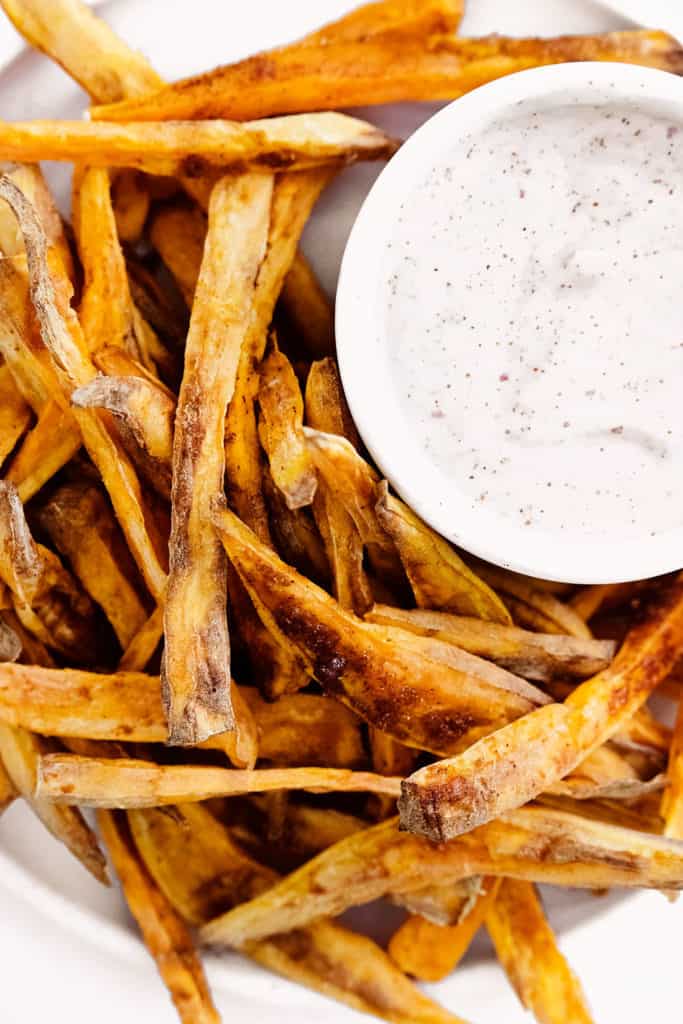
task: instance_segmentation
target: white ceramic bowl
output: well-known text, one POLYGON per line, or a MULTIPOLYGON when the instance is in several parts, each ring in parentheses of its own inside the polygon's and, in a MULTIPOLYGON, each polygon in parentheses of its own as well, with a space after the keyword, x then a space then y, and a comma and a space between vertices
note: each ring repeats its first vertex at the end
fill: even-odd
POLYGON ((402 147, 380 175, 356 219, 343 259, 337 298, 338 353, 344 388, 357 426, 374 459, 401 496, 440 533, 464 549, 484 559, 532 576, 577 583, 617 582, 651 577, 683 566, 683 526, 651 536, 647 519, 638 525, 643 534, 626 543, 616 535, 613 542, 572 531, 570 525, 561 544, 555 535, 504 520, 491 507, 473 509, 470 496, 423 453, 422 440, 412 431, 391 373, 392 343, 386 334, 382 281, 386 240, 392 237, 402 202, 465 134, 477 132, 521 101, 533 101, 538 109, 567 102, 622 102, 683 124, 683 79, 665 72, 626 65, 587 62, 530 70, 493 82, 450 104, 425 123, 402 147))

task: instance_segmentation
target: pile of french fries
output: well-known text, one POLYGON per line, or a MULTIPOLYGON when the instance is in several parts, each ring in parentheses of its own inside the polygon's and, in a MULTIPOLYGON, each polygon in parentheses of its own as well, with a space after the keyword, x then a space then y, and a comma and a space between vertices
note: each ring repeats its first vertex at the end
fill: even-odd
POLYGON ((678 701, 683 673, 683 575, 615 586, 571 587, 522 577, 458 553, 393 494, 368 459, 344 401, 335 359, 331 306, 297 244, 320 193, 349 160, 390 158, 398 143, 339 108, 401 100, 446 100, 511 71, 568 60, 622 60, 683 73, 683 52, 676 40, 653 30, 554 39, 460 38, 461 0, 378 0, 290 45, 170 86, 79 0, 0 0, 19 32, 81 84, 92 102, 89 121, 0 124, 0 462, 0 809, 21 798, 97 879, 107 883, 106 853, 183 1022, 218 1021, 196 945, 238 949, 254 961, 355 1008, 401 1024, 443 1024, 459 1020, 422 993, 412 979, 437 981, 455 968, 482 926, 522 1002, 544 1024, 590 1021, 582 989, 557 947, 535 886, 683 888, 683 711, 673 731, 655 718, 646 701, 657 690, 678 701), (408 911, 387 949, 335 922, 342 910, 384 897, 408 911), (74 163, 72 228, 63 223, 38 166, 42 159, 74 163), (82 813, 97 808, 96 830, 82 813))

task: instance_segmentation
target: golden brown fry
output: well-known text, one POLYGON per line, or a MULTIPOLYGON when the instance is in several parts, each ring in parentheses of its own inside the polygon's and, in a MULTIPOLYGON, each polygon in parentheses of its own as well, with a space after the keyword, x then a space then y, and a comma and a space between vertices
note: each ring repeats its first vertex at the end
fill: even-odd
POLYGON ((374 544, 395 554, 393 541, 379 524, 376 512, 376 495, 379 477, 369 464, 359 455, 350 441, 338 435, 326 433, 307 427, 305 431, 306 440, 318 473, 327 485, 327 493, 342 504, 350 516, 364 545, 374 544))
MULTIPOLYGON (((36 210, 43 226, 49 243, 56 251, 70 279, 74 280, 74 270, 71 250, 65 234, 64 223, 39 166, 34 164, 1 162, 0 170, 25 194, 36 210)), ((24 240, 16 220, 9 208, 3 206, 0 212, 0 249, 5 257, 25 256, 24 240)))
POLYGON ((115 102, 122 98, 145 94, 161 86, 164 82, 151 68, 144 57, 124 44, 104 21, 96 16, 83 0, 51 0, 49 10, 41 0, 2 0, 2 7, 17 29, 31 45, 45 53, 54 60, 89 93, 94 101, 102 103, 115 102))
POLYGON ((311 504, 317 487, 316 469, 303 430, 304 405, 298 381, 290 362, 282 352, 275 347, 261 364, 258 400, 260 412, 259 423, 259 437, 269 462, 272 479, 285 498, 288 508, 297 509, 311 504))
POLYGON ((176 406, 175 398, 156 382, 140 376, 111 376, 102 374, 71 394, 72 404, 80 408, 96 408, 108 410, 115 418, 119 434, 127 452, 146 481, 164 498, 171 498, 171 469, 173 434, 176 406))
POLYGON ((390 893, 409 892, 429 884, 444 886, 477 873, 578 887, 645 886, 683 888, 683 843, 613 826, 554 809, 535 806, 517 810, 452 842, 437 844, 398 829, 396 818, 350 836, 322 853, 262 895, 212 921, 202 929, 202 937, 207 943, 241 947, 247 942, 301 926, 325 916, 339 914, 348 907, 366 903, 390 893))
POLYGON ((323 583, 329 579, 329 567, 322 540, 309 510, 303 509, 292 510, 288 508, 284 497, 273 481, 267 466, 263 473, 263 490, 267 505, 269 527, 277 550, 285 561, 316 582, 323 583))
POLYGON ((489 586, 466 566, 450 545, 427 526, 402 502, 390 494, 384 482, 379 488, 376 511, 379 522, 396 544, 419 607, 450 611, 504 624, 510 624, 510 616, 501 600, 489 586))
POLYGON ((404 908, 414 915, 422 917, 434 924, 455 926, 472 906, 481 890, 482 880, 479 876, 472 876, 445 886, 429 885, 403 893, 391 893, 390 898, 393 903, 404 908))
MULTIPOLYGON (((21 664, 51 668, 55 667, 55 663, 46 646, 33 634, 25 628, 13 609, 14 608, 2 610, 2 619, 19 641, 20 645, 20 651, 17 659, 21 664)), ((14 659, 7 658, 2 660, 10 661, 14 659)))
POLYGON ((398 145, 380 130, 356 118, 341 114, 324 112, 247 122, 240 124, 227 121, 129 124, 113 124, 79 121, 0 122, 0 152, 5 159, 37 162, 43 160, 69 161, 95 168, 132 168, 155 175, 199 177, 215 170, 229 169, 302 170, 328 164, 346 164, 360 159, 373 160, 386 159, 394 153, 398 145))
POLYGON ((147 761, 131 759, 88 758, 70 754, 49 754, 41 759, 36 793, 38 797, 62 804, 92 807, 125 808, 156 807, 185 802, 198 802, 212 798, 289 789, 299 789, 316 792, 372 792, 397 797, 401 779, 384 777, 367 772, 315 767, 250 770, 229 769, 199 765, 156 765, 147 761))
MULTIPOLYGON (((245 952, 260 964, 306 986, 359 1010, 401 1024, 463 1024, 456 1017, 441 1009, 412 985, 375 943, 332 922, 322 921, 308 928, 249 945, 245 952)), ((151 810, 129 812, 129 819, 141 854, 149 870, 174 907, 192 924, 204 924, 210 917, 271 886, 277 877, 271 870, 258 864, 237 848, 224 827, 201 805, 185 805, 174 809, 174 816, 151 810)))
POLYGON ((254 716, 258 731, 259 758, 280 765, 306 765, 345 768, 359 768, 368 764, 363 744, 360 720, 341 704, 329 698, 312 694, 284 694, 275 702, 265 702, 253 688, 243 688, 241 692, 254 716))
POLYGON ((39 639, 50 647, 83 662, 92 662, 96 654, 96 637, 94 633, 94 605, 53 553, 33 540, 16 489, 5 481, 0 481, 0 577, 12 592, 14 608, 23 625, 39 639))
POLYGON ((273 176, 252 175, 222 178, 212 193, 208 232, 186 348, 184 374, 178 403, 173 452, 172 525, 170 544, 170 572, 164 610, 165 649, 162 676, 171 743, 192 744, 234 727, 229 697, 230 653, 226 608, 227 594, 226 557, 208 519, 210 502, 222 489, 225 468, 224 429, 226 410, 234 392, 240 354, 247 337, 254 282, 265 252, 273 187, 273 176))
POLYGON ((0 815, 7 809, 17 796, 16 791, 1 760, 0 761, 0 815))
MULTIPOLYGON (((128 251, 126 259, 131 296, 137 309, 144 318, 167 344, 173 354, 177 355, 184 346, 188 324, 188 313, 182 298, 170 281, 160 279, 140 260, 128 251)), ((201 260, 201 251, 197 264, 197 274, 201 260)), ((172 382, 175 387, 176 381, 173 377, 172 382)))
POLYGON ((405 610, 376 604, 365 616, 368 621, 385 625, 398 626, 420 635, 433 637, 490 660, 528 679, 546 682, 556 679, 585 678, 608 666, 617 645, 611 641, 579 638, 554 634, 541 634, 487 621, 444 613, 422 610, 405 610))
MULTIPOLYGON (((417 758, 417 752, 405 746, 380 730, 370 727, 368 735, 371 754, 371 761, 373 770, 382 775, 405 778, 414 770, 417 758)), ((395 814, 395 800, 373 795, 369 798, 367 812, 374 820, 381 820, 395 814)))
POLYGON ((62 409, 56 401, 49 401, 43 407, 34 426, 28 433, 12 459, 4 478, 15 485, 21 501, 26 503, 64 466, 70 461, 80 448, 82 443, 81 433, 70 412, 62 409))
POLYGON ((191 935, 181 918, 157 886, 137 855, 125 817, 100 810, 97 817, 98 825, 130 909, 139 926, 147 948, 155 960, 159 971, 184 1024, 220 1024, 220 1018, 212 1002, 207 982, 191 935))
POLYGON ((669 754, 668 771, 668 785, 662 797, 661 812, 664 823, 664 835, 676 839, 683 839, 683 701, 680 701, 669 754))
MULTIPOLYGON (((45 235, 32 208, 23 195, 10 181, 3 177, 0 181, 0 196, 9 203, 21 227, 27 251, 31 294, 44 343, 58 372, 62 393, 68 396, 76 387, 88 383, 95 375, 95 370, 88 356, 79 322, 68 303, 67 282, 53 279, 54 269, 48 267, 45 235)), ((158 597, 164 590, 165 580, 163 544, 154 524, 145 512, 144 502, 135 473, 129 461, 96 412, 89 410, 74 410, 74 415, 81 431, 85 446, 101 474, 132 553, 153 596, 158 597)))
POLYGON ((533 1012, 539 1024, 591 1024, 592 1019, 579 982, 558 947, 553 933, 547 920, 537 891, 531 883, 510 879, 504 879, 486 916, 486 925, 499 959, 523 1006, 533 1012))
POLYGON ((310 357, 319 360, 332 355, 334 351, 334 322, 332 306, 307 259, 299 249, 296 255, 283 286, 281 300, 289 322, 310 357))
POLYGON ((575 612, 585 621, 589 621, 603 606, 607 602, 622 595, 629 596, 633 588, 633 584, 629 583, 623 584, 598 584, 582 587, 575 596, 570 599, 569 603, 575 612))
POLYGON ((324 58, 315 47, 300 46, 258 55, 173 84, 141 98, 93 108, 93 116, 99 120, 134 121, 179 120, 197 118, 230 118, 241 121, 269 115, 407 101, 452 100, 491 80, 528 68, 580 60, 615 61, 656 67, 677 73, 683 65, 680 46, 670 35, 654 31, 632 31, 589 36, 566 36, 549 39, 492 36, 476 39, 435 36, 426 47, 424 41, 390 35, 361 42, 344 42, 325 46, 324 58))
POLYGON ((481 740, 457 757, 420 770, 404 782, 400 808, 404 827, 440 840, 453 837, 528 801, 574 770, 586 756, 609 739, 638 709, 668 673, 683 649, 683 574, 668 586, 664 586, 639 624, 633 627, 611 666, 576 688, 562 704, 553 704, 537 710, 508 727, 481 740))
POLYGON ((121 658, 118 667, 118 671, 143 671, 146 667, 157 649, 163 636, 163 607, 158 605, 132 638, 121 658))
MULTIPOLYGON (((0 720, 45 735, 128 742, 153 743, 168 743, 168 732, 163 713, 159 678, 131 671, 109 674, 23 665, 0 664, 0 720)), ((233 763, 240 767, 251 767, 257 758, 256 727, 250 712, 233 683, 233 700, 237 721, 237 729, 206 741, 206 748, 223 750, 233 763)))
POLYGON ((342 42, 364 42, 377 36, 396 33, 411 38, 427 37, 439 33, 456 32, 465 8, 462 0, 377 0, 362 5, 336 21, 326 25, 302 39, 300 45, 321 46, 342 42))
MULTIPOLYGON (((282 827, 277 839, 275 851, 271 847, 271 858, 274 851, 277 861, 281 864, 283 859, 293 867, 298 866, 340 840, 367 827, 367 822, 361 818, 329 808, 314 807, 295 803, 289 799, 282 827)), ((263 856, 267 851, 262 845, 259 850, 259 857, 263 856)), ((255 797, 252 802, 259 799, 255 797)))
POLYGON ((176 203, 159 208, 153 215, 149 229, 150 240, 173 276, 189 309, 192 306, 201 264, 207 229, 207 218, 198 207, 183 203, 176 203))
POLYGON ((10 370, 6 365, 1 365, 0 370, 0 466, 7 459, 31 423, 31 409, 18 390, 10 370))
POLYGON ((0 722, 0 757, 15 790, 27 803, 39 819, 54 836, 65 845, 90 873, 99 881, 106 885, 108 881, 105 861, 94 834, 76 807, 59 807, 52 802, 35 795, 39 762, 42 755, 52 749, 46 741, 20 728, 16 728, 0 722))
POLYGON ((75 574, 91 598, 101 606, 115 631, 122 648, 126 647, 147 619, 147 611, 139 594, 141 584, 136 569, 114 516, 100 489, 93 484, 75 483, 61 486, 39 512, 38 521, 62 556, 67 558, 75 574))
POLYGON ((565 634, 579 638, 591 638, 592 634, 585 622, 572 607, 564 603, 551 593, 537 586, 535 581, 514 572, 482 562, 476 561, 476 572, 494 589, 508 598, 512 596, 515 600, 513 616, 518 624, 543 632, 565 634))
POLYGON ((126 170, 118 174, 112 182, 111 190, 112 204, 118 236, 122 243, 133 244, 138 242, 143 232, 151 203, 150 192, 145 177, 138 172, 126 170))
POLYGON ((22 652, 22 643, 18 634, 6 620, 7 611, 3 610, 2 616, 0 616, 0 662, 14 662, 18 659, 22 652))
POLYGON ((305 398, 306 424, 314 429, 346 438, 357 451, 361 448, 361 441, 347 405, 343 391, 336 363, 333 359, 328 357, 312 363, 306 383, 305 398))
POLYGON ((440 981, 453 971, 467 951, 476 933, 482 924, 491 905, 495 900, 500 883, 499 879, 485 878, 481 890, 472 905, 459 922, 453 925, 439 925, 417 915, 408 918, 392 937, 388 947, 389 955, 403 971, 423 981, 432 982, 440 981))
POLYGON ((663 788, 665 780, 663 774, 644 781, 626 759, 608 745, 604 745, 591 752, 569 775, 550 786, 547 792, 554 795, 571 797, 576 800, 608 798, 615 799, 635 799, 652 792, 657 792, 663 788))
POLYGON ((406 633, 404 646, 388 635, 385 628, 362 622, 343 610, 331 597, 281 562, 239 519, 226 509, 215 513, 214 520, 228 555, 249 591, 259 599, 261 615, 267 614, 306 660, 309 670, 326 690, 372 724, 407 745, 438 752, 447 748, 456 749, 476 735, 495 728, 504 720, 527 713, 534 705, 529 699, 443 663, 433 661, 428 648, 433 642, 406 633))

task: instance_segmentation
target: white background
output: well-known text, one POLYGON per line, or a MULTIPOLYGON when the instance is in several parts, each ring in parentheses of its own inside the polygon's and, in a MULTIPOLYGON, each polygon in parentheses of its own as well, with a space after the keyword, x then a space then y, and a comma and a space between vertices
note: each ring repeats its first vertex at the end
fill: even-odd
MULTIPOLYGON (((177 1020, 152 963, 132 939, 133 931, 116 893, 101 891, 16 805, 0 821, 0 1021, 4 1024, 81 1024, 144 1021, 163 1024, 177 1020)), ((672 906, 658 893, 646 893, 608 901, 573 893, 551 908, 551 918, 561 931, 561 945, 584 984, 596 1020, 605 1024, 680 1021, 682 904, 672 906)), ((126 37, 147 52, 162 73, 174 78, 291 38, 351 7, 350 0, 121 0, 104 5, 104 10, 126 37)), ((680 0, 615 0, 610 5, 589 0, 469 0, 469 12, 463 31, 477 34, 496 30, 514 34, 601 30, 626 24, 606 8, 611 6, 660 24, 669 16, 671 29, 683 30, 680 0)), ((283 1018, 335 1024, 362 1019, 357 1015, 228 958, 220 964, 211 962, 209 972, 225 1022, 274 1024, 283 1018)), ((481 942, 446 986, 437 986, 435 993, 454 1012, 478 1024, 514 1024, 528 1019, 481 942)), ((39 116, 78 116, 84 105, 82 94, 43 58, 20 56, 0 78, 0 115, 5 118, 39 116)), ((374 172, 361 167, 325 200, 307 237, 307 247, 328 285, 333 287, 340 251, 357 206, 374 172)), ((371 114, 404 133, 424 117, 424 107, 371 114)), ((0 13, 0 62, 20 52, 16 37, 0 13)))

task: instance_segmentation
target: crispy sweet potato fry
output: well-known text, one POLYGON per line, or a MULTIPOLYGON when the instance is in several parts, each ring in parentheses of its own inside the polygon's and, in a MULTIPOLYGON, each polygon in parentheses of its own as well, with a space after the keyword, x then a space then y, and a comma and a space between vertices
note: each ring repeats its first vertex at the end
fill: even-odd
MULTIPOLYGON (((166 743, 168 732, 163 715, 159 678, 132 671, 109 674, 21 665, 2 665, 0 669, 0 720, 44 735, 146 743, 166 743)), ((237 719, 236 730, 213 737, 206 742, 207 748, 223 750, 233 763, 241 767, 251 767, 256 759, 256 726, 248 709, 233 685, 233 703, 237 719)))
POLYGON ((584 621, 573 608, 561 601, 551 593, 538 587, 533 580, 502 568, 476 561, 475 568, 477 573, 493 588, 498 592, 515 599, 513 616, 518 624, 543 632, 565 634, 579 638, 592 638, 592 633, 584 621))
POLYGON ((259 423, 259 436, 268 460, 273 481, 285 498, 288 508, 297 509, 311 504, 317 487, 316 469, 304 433, 303 423, 304 405, 298 381, 290 362, 282 352, 275 347, 261 364, 258 400, 260 412, 259 423))
POLYGON ((285 694, 273 703, 263 700, 255 689, 243 688, 241 692, 256 721, 258 730, 259 758, 280 765, 306 765, 348 768, 360 768, 368 764, 363 744, 360 720, 341 704, 329 698, 312 694, 285 694))
POLYGON ((229 557, 251 593, 257 594, 262 607, 308 662, 310 671, 325 689, 371 723, 407 745, 428 749, 458 748, 475 734, 495 728, 498 722, 525 713, 533 706, 532 701, 447 665, 433 661, 420 638, 411 636, 411 645, 404 648, 384 635, 383 628, 364 623, 342 609, 331 597, 281 562, 238 518, 226 509, 215 513, 214 520, 229 557))
POLYGON ((94 633, 94 605, 53 553, 33 540, 16 489, 5 481, 0 481, 0 577, 12 592, 15 611, 21 621, 37 638, 50 647, 83 662, 93 661, 95 655, 96 637, 94 633))
MULTIPOLYGON (((0 181, 0 196, 9 203, 21 227, 27 250, 31 293, 44 342, 58 371, 62 392, 67 395, 78 386, 88 383, 95 375, 95 369, 87 354, 80 325, 69 305, 65 292, 66 282, 58 281, 56 286, 48 266, 45 235, 34 211, 21 192, 4 176, 0 181)), ((136 475, 129 461, 96 412, 76 409, 74 413, 87 450, 101 474, 134 557, 153 596, 158 597, 165 588, 162 541, 145 508, 136 475)))
POLYGON ((577 687, 564 702, 541 708, 495 734, 482 739, 458 757, 420 770, 404 782, 400 805, 403 825, 411 830, 440 839, 453 837, 529 800, 571 772, 589 754, 619 730, 669 672, 683 648, 683 574, 667 587, 663 587, 640 624, 634 626, 610 667, 577 687))
POLYGON ((121 98, 144 94, 163 85, 162 80, 150 67, 143 55, 132 50, 122 42, 105 22, 96 16, 82 0, 51 0, 49 11, 41 0, 2 0, 2 7, 17 29, 31 45, 45 53, 63 67, 90 95, 93 100, 103 103, 115 102, 121 98))
MULTIPOLYGON (((440 1008, 413 986, 375 943, 332 922, 322 921, 308 928, 249 945, 245 952, 253 959, 272 970, 354 1008, 400 1024, 462 1024, 458 1019, 440 1008)), ((231 841, 227 830, 201 805, 184 805, 175 809, 174 817, 151 810, 129 812, 129 819, 141 854, 149 870, 174 907, 192 924, 202 924, 211 916, 271 886, 278 876, 249 858, 231 841)))
POLYGON ((376 512, 376 494, 379 477, 369 464, 358 453, 351 442, 344 437, 305 427, 306 440, 318 473, 327 484, 328 492, 333 492, 335 499, 341 502, 351 517, 364 545, 373 544, 395 550, 391 539, 379 524, 376 512))
MULTIPOLYGON (((162 280, 130 252, 126 252, 126 259, 131 295, 136 307, 144 318, 167 344, 170 350, 175 354, 180 352, 184 346, 188 324, 188 312, 180 295, 169 280, 162 280)), ((201 252, 197 264, 197 273, 201 260, 201 252)), ((175 386, 177 380, 173 379, 171 383, 175 386)))
POLYGON ((379 522, 395 542, 415 595, 417 606, 454 612, 504 624, 510 624, 510 616, 501 600, 491 588, 465 565, 450 545, 420 520, 400 500, 389 494, 387 484, 382 484, 379 489, 376 511, 379 522))
POLYGON ((332 306, 306 257, 298 250, 283 286, 281 300, 289 323, 296 332, 297 338, 301 340, 307 353, 311 358, 319 360, 334 353, 334 324, 332 306))
POLYGON ((269 468, 264 467, 263 476, 263 489, 267 506, 269 527, 277 551, 285 561, 316 582, 323 583, 329 580, 329 567, 322 539, 309 510, 305 509, 289 509, 283 495, 273 482, 269 468))
POLYGON ((380 624, 398 626, 420 635, 433 637, 490 660, 526 678, 544 682, 559 678, 586 678, 608 666, 617 645, 611 641, 578 638, 553 634, 541 634, 479 619, 423 610, 404 610, 376 604, 365 616, 368 621, 380 624))
POLYGON ((500 883, 499 879, 487 878, 483 883, 481 891, 461 920, 453 925, 439 925, 417 915, 409 918, 393 935, 388 946, 389 955, 403 971, 423 981, 434 982, 441 980, 453 971, 467 951, 476 933, 482 925, 490 907, 494 903, 500 883))
POLYGON ((582 587, 576 595, 570 599, 569 604, 578 615, 587 622, 600 610, 606 602, 617 597, 622 594, 626 596, 632 592, 632 583, 627 583, 623 584, 598 584, 582 587))
POLYGON ((346 438, 357 451, 361 448, 361 441, 347 405, 343 391, 336 363, 333 358, 327 357, 312 363, 306 383, 305 398, 306 424, 314 429, 346 438))
MULTIPOLYGON (((70 279, 74 281, 74 270, 71 250, 67 240, 62 219, 39 166, 35 164, 0 162, 0 169, 27 197, 37 211, 50 246, 55 249, 70 279)), ((6 257, 25 256, 24 240, 15 218, 9 208, 3 207, 0 213, 0 250, 6 257)))
POLYGON ((135 171, 125 170, 118 174, 112 182, 111 191, 112 204, 118 236, 122 243, 133 244, 137 243, 142 235, 151 204, 151 195, 144 176, 135 171))
POLYGON ((408 892, 430 883, 442 886, 477 873, 580 887, 629 886, 660 886, 683 887, 683 843, 617 827, 545 807, 521 808, 452 842, 435 844, 421 837, 398 831, 396 818, 355 834, 330 848, 260 896, 209 923, 201 932, 206 943, 241 947, 247 942, 298 927, 390 893, 408 892))
POLYGON ((668 773, 668 785, 662 797, 661 811, 664 822, 664 835, 677 839, 683 839, 683 701, 680 701, 669 754, 668 773))
POLYGON ((81 433, 70 412, 62 409, 56 401, 49 401, 43 407, 33 428, 28 432, 9 465, 5 479, 15 485, 21 501, 26 503, 64 466, 70 461, 80 448, 82 443, 81 433))
POLYGON ((398 145, 378 129, 359 119, 336 113, 313 113, 281 118, 268 118, 241 124, 226 121, 129 124, 113 124, 78 121, 0 122, 0 154, 5 159, 70 161, 94 168, 132 168, 156 175, 200 177, 214 170, 237 169, 301 170, 327 164, 345 164, 361 159, 371 160, 386 159, 394 153, 398 145))
POLYGON ((156 765, 144 760, 118 759, 114 761, 68 754, 49 754, 41 759, 36 793, 38 797, 62 804, 94 807, 127 808, 156 807, 185 802, 197 802, 212 798, 286 789, 299 789, 317 792, 373 792, 398 797, 400 778, 389 778, 362 771, 314 767, 252 770, 227 769, 198 765, 156 765))
POLYGON ((403 893, 393 893, 389 896, 393 903, 403 907, 411 913, 439 925, 456 925, 473 905, 481 890, 483 880, 478 876, 472 876, 445 886, 430 885, 403 893))
MULTIPOLYGON (((290 797, 287 804, 283 821, 276 841, 277 849, 269 847, 271 860, 274 852, 278 870, 284 862, 289 864, 290 869, 298 866, 340 840, 367 827, 367 822, 361 818, 329 808, 313 807, 293 802, 290 797)), ((259 859, 267 859, 267 849, 261 843, 258 853, 259 859)), ((238 831, 231 825, 231 832, 239 839, 238 831)), ((260 798, 254 797, 252 804, 260 798)), ((268 832, 265 840, 269 839, 268 832)))
POLYGON ((323 60, 316 48, 301 46, 259 55, 175 83, 145 97, 94 108, 93 117, 103 120, 148 121, 222 117, 243 120, 269 115, 407 101, 452 100, 489 81, 528 68, 580 60, 619 61, 679 72, 683 61, 678 43, 664 32, 636 31, 589 36, 566 36, 548 39, 493 36, 471 39, 436 36, 425 46, 424 41, 390 35, 361 43, 345 42, 326 45, 323 60))
POLYGON ((197 206, 192 206, 187 203, 175 203, 160 208, 153 214, 149 229, 150 240, 173 276, 189 309, 192 306, 201 264, 207 228, 207 218, 197 206))
POLYGON ((164 611, 165 648, 162 675, 171 742, 190 745, 234 726, 229 698, 230 652, 226 610, 227 584, 225 555, 208 519, 209 503, 221 491, 225 469, 224 428, 226 409, 233 395, 242 347, 246 344, 254 283, 265 252, 273 187, 273 176, 252 175, 221 179, 212 193, 208 232, 186 348, 184 373, 178 404, 173 453, 172 522, 170 545, 170 571, 164 611))
POLYGON ((38 519, 41 526, 49 535, 56 548, 69 562, 75 574, 91 598, 101 606, 115 631, 122 648, 126 647, 147 619, 147 611, 140 597, 141 581, 114 516, 100 489, 88 483, 63 484, 39 511, 38 519))
POLYGON ((157 649, 163 636, 163 607, 158 605, 132 638, 121 658, 118 667, 119 671, 143 671, 146 667, 157 649))
POLYGON ((89 872, 103 884, 108 884, 105 861, 94 834, 76 807, 59 807, 53 802, 35 795, 38 767, 42 755, 51 749, 47 742, 25 730, 0 723, 0 757, 16 791, 28 804, 39 819, 54 836, 67 847, 89 872))
POLYGON ((501 884, 496 897, 487 911, 486 924, 498 957, 523 1006, 533 1012, 539 1024, 591 1024, 592 1019, 579 982, 556 944, 555 937, 545 916, 539 895, 532 883, 505 878, 501 884))
POLYGON ((321 46, 342 42, 363 42, 378 36, 396 33, 411 39, 440 33, 455 32, 462 18, 465 4, 459 0, 391 0, 378 0, 360 6, 341 18, 304 37, 300 45, 321 46))
POLYGON ((125 818, 101 810, 97 817, 99 828, 124 892, 128 905, 140 928, 144 941, 156 964, 182 1021, 186 1024, 220 1024, 220 1018, 212 1002, 207 982, 191 935, 181 918, 160 890, 138 857, 125 818))
POLYGON ((31 409, 22 396, 17 387, 10 370, 6 365, 1 365, 0 370, 0 466, 7 459, 31 423, 31 409))

